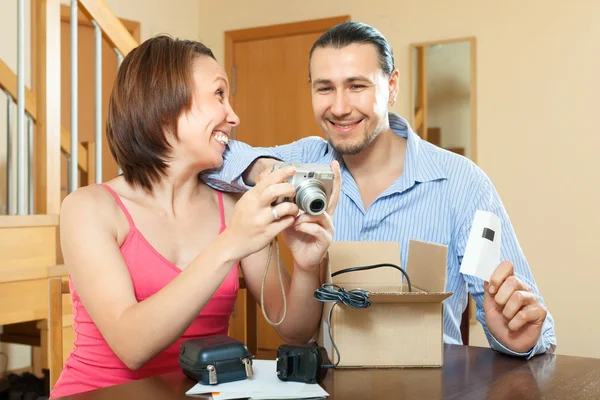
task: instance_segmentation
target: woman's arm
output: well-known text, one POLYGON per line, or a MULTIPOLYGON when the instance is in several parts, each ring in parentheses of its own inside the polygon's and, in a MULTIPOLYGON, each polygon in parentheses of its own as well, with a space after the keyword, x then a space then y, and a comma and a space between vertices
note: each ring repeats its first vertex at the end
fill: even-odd
MULTIPOLYGON (((282 276, 287 302, 287 309, 284 322, 274 328, 283 341, 290 344, 305 343, 312 338, 318 327, 322 311, 322 304, 313 297, 314 292, 321 284, 321 270, 318 264, 308 270, 298 267, 295 263, 291 279, 286 268, 282 265, 282 276)), ((274 247, 264 288, 264 304, 261 304, 261 289, 263 276, 268 256, 269 246, 259 252, 245 258, 241 263, 244 276, 249 291, 265 311, 270 320, 274 323, 280 322, 284 312, 283 299, 279 279, 276 252, 274 247)))
POLYGON ((71 278, 85 308, 111 348, 129 369, 138 369, 177 340, 194 320, 222 283, 238 260, 227 244, 226 236, 219 236, 209 245, 171 282, 154 295, 141 302, 137 302, 129 272, 118 247, 116 237, 116 219, 120 211, 110 196, 100 188, 90 187, 73 192, 63 201, 60 224, 62 252, 71 278))

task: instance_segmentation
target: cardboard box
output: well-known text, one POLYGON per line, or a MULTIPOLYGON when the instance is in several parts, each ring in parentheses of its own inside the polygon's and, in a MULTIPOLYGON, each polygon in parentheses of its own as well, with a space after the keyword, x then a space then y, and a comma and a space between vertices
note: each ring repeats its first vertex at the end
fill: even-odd
MULTIPOLYGON (((443 301, 453 294, 445 291, 446 282, 447 246, 412 240, 410 244, 406 270, 412 285, 412 292, 408 293, 408 287, 401 272, 394 268, 386 267, 340 274, 332 278, 331 274, 346 268, 384 263, 390 263, 400 266, 400 248, 398 242, 335 242, 330 246, 328 269, 325 280, 349 290, 358 288, 370 291, 371 306, 367 308, 353 308, 340 303, 335 306, 331 316, 331 329, 332 337, 340 352, 340 362, 338 367, 439 367, 443 365, 443 301)), ((330 360, 335 363, 337 358, 328 333, 328 316, 333 303, 324 303, 321 325, 316 341, 327 350, 330 360)))

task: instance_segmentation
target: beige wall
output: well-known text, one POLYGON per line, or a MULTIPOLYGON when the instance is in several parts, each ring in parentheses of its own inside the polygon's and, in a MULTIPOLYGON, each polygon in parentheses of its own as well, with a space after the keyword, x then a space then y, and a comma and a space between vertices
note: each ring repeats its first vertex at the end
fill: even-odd
POLYGON ((600 254, 597 249, 600 225, 600 168, 596 162, 600 142, 596 109, 600 90, 600 60, 596 38, 600 37, 600 1, 580 0, 567 3, 557 0, 542 0, 493 2, 472 0, 442 1, 373 0, 367 4, 362 0, 286 2, 285 7, 277 0, 228 1, 226 8, 217 0, 202 0, 199 15, 200 36, 214 51, 219 60, 223 61, 223 31, 228 30, 349 14, 353 18, 374 25, 383 32, 394 47, 397 66, 401 73, 401 90, 395 110, 409 116, 409 43, 473 36, 477 37, 477 102, 479 164, 493 180, 505 204, 543 295, 556 320, 559 353, 600 357, 600 346, 596 345, 600 323, 597 287, 600 280, 600 254))
MULTIPOLYGON (((200 11, 200 6, 201 2, 198 0, 172 0, 168 1, 162 0, 105 0, 106 4, 112 9, 115 14, 121 18, 130 19, 141 23, 141 39, 142 41, 158 34, 165 33, 184 39, 198 40, 200 32, 197 15, 200 11)), ((69 3, 67 0, 61 0, 61 1, 69 3)))
MULTIPOLYGON (((168 2, 161 0, 104 0, 118 17, 141 22, 141 39, 143 40, 160 33, 168 33, 176 37, 199 40, 198 17, 200 4, 198 0, 172 0, 168 2)), ((16 23, 16 1, 2 1, 0 16, 0 36, 4 39, 0 47, 0 57, 15 73, 17 68, 16 23)), ((6 169, 6 102, 4 93, 0 93, 0 214, 3 213, 5 205, 6 169)), ((0 344, 0 351, 9 354, 9 369, 25 368, 30 364, 31 354, 30 348, 26 346, 0 344)), ((26 86, 30 86, 30 8, 30 0, 25 0, 25 44, 26 86)), ((16 139, 13 145, 13 155, 16 150, 16 139)), ((70 4, 69 0, 60 0, 65 4, 70 4)), ((4 366, 4 360, 0 358, 0 366, 4 366)), ((13 115, 17 112, 15 107, 13 115)), ((16 133, 16 121, 14 127, 16 133)))

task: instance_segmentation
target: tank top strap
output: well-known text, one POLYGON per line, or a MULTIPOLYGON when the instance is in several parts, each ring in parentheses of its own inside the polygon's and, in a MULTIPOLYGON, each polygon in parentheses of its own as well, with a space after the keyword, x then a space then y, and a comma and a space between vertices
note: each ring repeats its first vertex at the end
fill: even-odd
POLYGON ((129 212, 125 206, 117 193, 108 185, 104 183, 99 184, 107 189, 111 195, 112 195, 122 211, 125 215, 129 223, 130 227, 130 229, 134 229, 135 225, 133 220, 129 212))
POLYGON ((221 221, 221 225, 220 232, 224 231, 226 227, 226 225, 224 207, 222 192, 221 191, 217 191, 218 200, 219 204, 220 215, 221 221))

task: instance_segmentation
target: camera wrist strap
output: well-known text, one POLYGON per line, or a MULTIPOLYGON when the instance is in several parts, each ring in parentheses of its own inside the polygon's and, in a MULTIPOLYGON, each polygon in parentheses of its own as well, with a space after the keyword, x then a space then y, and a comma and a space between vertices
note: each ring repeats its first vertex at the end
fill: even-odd
POLYGON ((276 322, 272 322, 267 315, 265 310, 264 295, 264 288, 267 275, 270 264, 272 254, 273 246, 273 240, 269 246, 269 250, 266 267, 263 276, 261 288, 261 307, 263 315, 268 322, 273 326, 278 326, 282 324, 285 319, 287 311, 287 306, 286 295, 283 283, 282 274, 282 267, 280 258, 280 254, 278 240, 277 236, 275 236, 274 240, 276 251, 277 264, 278 270, 279 280, 283 298, 283 303, 284 309, 283 314, 280 321, 276 322))

